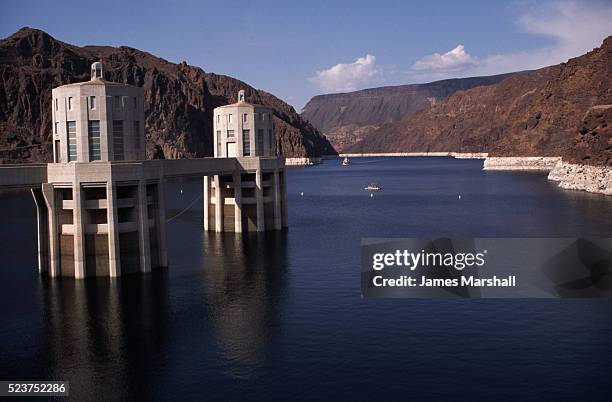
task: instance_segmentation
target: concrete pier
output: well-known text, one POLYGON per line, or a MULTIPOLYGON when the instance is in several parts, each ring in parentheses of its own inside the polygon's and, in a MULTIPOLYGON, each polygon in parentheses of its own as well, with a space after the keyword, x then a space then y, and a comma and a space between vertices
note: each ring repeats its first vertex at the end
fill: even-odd
POLYGON ((287 226, 286 218, 283 214, 283 199, 285 195, 285 189, 280 177, 284 177, 284 164, 282 158, 267 159, 261 158, 237 158, 243 163, 230 175, 220 175, 204 176, 203 181, 203 216, 204 229, 208 231, 225 232, 262 232, 272 230, 281 230, 287 226))

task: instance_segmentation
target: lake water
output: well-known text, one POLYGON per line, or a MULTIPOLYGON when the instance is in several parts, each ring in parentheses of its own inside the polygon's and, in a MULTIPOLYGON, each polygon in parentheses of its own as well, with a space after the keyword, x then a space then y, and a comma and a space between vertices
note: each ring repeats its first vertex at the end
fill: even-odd
MULTIPOLYGON (((0 192, 0 311, 0 380, 62 380, 71 382, 71 395, 79 401, 104 396, 119 400, 134 397, 162 399, 195 398, 210 400, 422 400, 426 399, 463 400, 609 399, 612 394, 612 300, 385 300, 360 298, 360 241, 362 237, 517 236, 545 237, 612 236, 612 197, 560 190, 542 174, 481 171, 482 161, 441 158, 357 158, 349 168, 332 161, 310 168, 288 170, 289 231, 261 236, 203 233, 201 203, 168 224, 169 268, 146 275, 127 276, 118 280, 50 280, 36 273, 35 210, 29 192, 0 192), (371 198, 362 188, 373 181, 384 188, 371 198)), ((167 188, 167 217, 171 217, 190 204, 202 191, 201 181, 170 182, 167 188)))

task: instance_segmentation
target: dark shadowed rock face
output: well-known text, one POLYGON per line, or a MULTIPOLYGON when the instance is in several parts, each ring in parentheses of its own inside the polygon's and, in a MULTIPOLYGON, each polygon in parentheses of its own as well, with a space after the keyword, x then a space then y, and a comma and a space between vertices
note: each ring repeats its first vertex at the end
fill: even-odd
POLYGON ((0 41, 0 162, 51 161, 50 143, 51 125, 51 88, 65 84, 89 80, 90 63, 101 60, 105 65, 106 79, 144 87, 148 157, 185 158, 209 156, 213 154, 212 114, 214 108, 235 101, 239 89, 245 89, 247 101, 273 107, 278 151, 289 157, 317 156, 336 153, 328 141, 310 124, 298 115, 292 107, 267 92, 255 89, 241 81, 227 76, 205 73, 202 69, 182 63, 175 64, 133 48, 97 46, 78 47, 58 41, 42 31, 24 28, 12 36, 0 41))
POLYGON ((357 142, 383 124, 395 122, 442 101, 459 90, 469 89, 478 86, 496 84, 512 74, 502 74, 493 76, 443 80, 425 84, 418 84, 373 88, 347 93, 332 94, 315 96, 306 105, 300 114, 326 135, 337 149, 341 149, 357 142))
POLYGON ((457 92, 445 101, 398 122, 384 125, 358 143, 348 148, 346 152, 418 152, 429 151, 488 152, 495 156, 563 156, 567 161, 612 166, 610 154, 611 138, 608 126, 612 101, 612 37, 608 37, 600 47, 582 56, 571 59, 567 62, 528 73, 511 76, 497 84, 457 92))
POLYGON ((574 147, 569 148, 563 157, 571 162, 576 162, 597 165, 605 165, 612 166, 612 127, 609 125, 612 121, 612 103, 605 105, 599 105, 591 107, 585 114, 580 124, 578 132, 575 136, 575 142, 574 147))

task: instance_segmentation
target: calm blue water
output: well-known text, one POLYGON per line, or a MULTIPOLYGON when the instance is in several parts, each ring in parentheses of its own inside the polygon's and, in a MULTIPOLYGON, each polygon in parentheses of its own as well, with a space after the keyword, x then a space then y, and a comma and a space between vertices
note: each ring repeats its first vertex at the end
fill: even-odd
MULTIPOLYGON (((432 158, 392 159, 356 159, 348 169, 331 160, 313 168, 288 170, 289 232, 258 237, 208 234, 201 231, 201 203, 168 224, 170 269, 148 275, 125 277, 119 280, 49 280, 36 273, 35 223, 33 202, 28 192, 1 193, 0 268, 0 380, 69 380, 74 399, 127 398, 238 400, 466 400, 558 400, 610 399, 612 392, 612 300, 369 300, 360 298, 359 249, 361 237, 474 236, 612 236, 612 198, 559 190, 541 174, 483 172, 479 161, 432 158), (371 199, 362 188, 373 181, 384 188, 371 199)), ((168 217, 173 216, 199 196, 202 188, 200 181, 172 182, 167 188, 168 217)))

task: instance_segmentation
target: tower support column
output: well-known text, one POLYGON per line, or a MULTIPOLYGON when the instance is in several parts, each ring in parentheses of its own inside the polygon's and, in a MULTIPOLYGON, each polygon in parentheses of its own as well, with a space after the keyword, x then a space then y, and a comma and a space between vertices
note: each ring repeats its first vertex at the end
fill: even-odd
POLYGON ((204 176, 203 179, 203 226, 205 231, 210 230, 210 225, 209 221, 210 217, 209 215, 210 201, 210 180, 208 176, 204 176))
POLYGON ((259 162, 256 172, 256 186, 255 190, 256 200, 256 210, 257 224, 256 226, 257 232, 261 232, 265 231, 265 225, 264 202, 263 196, 262 173, 261 165, 259 162))
POLYGON ((117 277, 121 276, 121 270, 119 238, 119 228, 118 215, 117 200, 116 187, 111 180, 108 181, 106 186, 107 200, 107 216, 108 238, 109 264, 109 275, 112 277, 117 277))
POLYGON ((85 278, 86 274, 84 229, 83 214, 83 210, 84 208, 80 183, 75 181, 73 184, 73 199, 74 203, 73 207, 74 249, 74 274, 77 279, 85 278))
POLYGON ((286 180, 285 169, 279 170, 279 181, 281 197, 281 203, 282 225, 283 228, 288 227, 288 210, 287 201, 286 184, 286 180))
POLYGON ((56 209, 56 199, 53 185, 49 183, 42 183, 42 194, 47 207, 48 215, 49 250, 49 277, 56 277, 60 275, 59 264, 59 242, 56 209))
POLYGON ((235 223, 235 227, 234 229, 236 233, 240 233, 243 231, 242 224, 242 191, 241 174, 240 170, 233 171, 233 182, 234 192, 235 208, 234 215, 235 223))
POLYGON ((222 180, 220 175, 214 175, 215 193, 215 232, 223 232, 223 216, 224 198, 222 195, 222 191, 221 184, 222 180))
POLYGON ((138 205, 138 223, 139 241, 140 263, 140 268, 141 272, 151 272, 150 247, 149 225, 148 214, 148 205, 146 184, 146 180, 139 180, 137 201, 138 205))
POLYGON ((49 259, 48 250, 49 240, 48 225, 49 223, 47 209, 41 190, 32 188, 31 191, 36 207, 37 223, 37 237, 38 259, 38 268, 40 273, 48 271, 49 267, 49 259))
POLYGON ((273 190, 274 198, 273 196, 274 208, 274 226, 275 230, 282 230, 282 223, 283 217, 282 219, 281 202, 281 186, 279 174, 279 170, 275 170, 273 174, 273 190))

